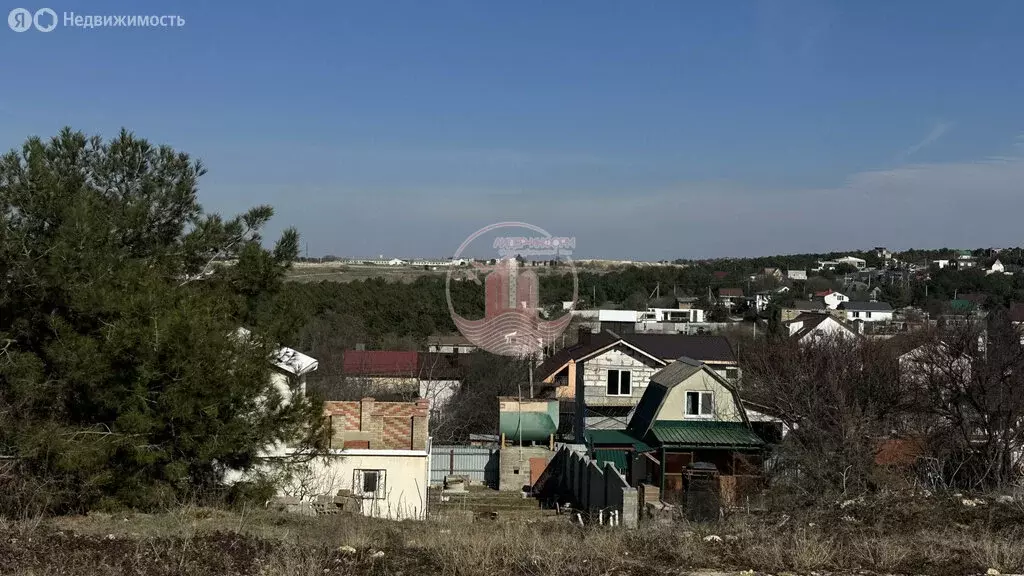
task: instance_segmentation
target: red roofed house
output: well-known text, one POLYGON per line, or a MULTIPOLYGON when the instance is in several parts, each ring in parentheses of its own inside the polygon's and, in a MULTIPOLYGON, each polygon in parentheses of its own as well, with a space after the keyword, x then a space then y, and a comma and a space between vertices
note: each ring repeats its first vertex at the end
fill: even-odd
POLYGON ((457 392, 464 372, 465 362, 456 354, 427 353, 399 351, 383 351, 349 350, 344 353, 342 365, 346 392, 367 395, 394 397, 401 399, 421 398, 430 400, 432 412, 440 410, 457 392))
POLYGON ((398 351, 385 351, 347 350, 343 356, 343 371, 347 387, 358 387, 360 394, 390 395, 394 394, 409 398, 415 398, 418 394, 419 385, 418 372, 419 353, 414 351, 410 352, 398 351))
POLYGON ((737 288, 729 287, 731 288, 720 288, 718 292, 718 301, 724 306, 731 309, 737 302, 744 299, 743 289, 737 288))
POLYGON ((825 291, 815 293, 815 298, 821 298, 828 309, 833 310, 837 309, 840 304, 851 301, 849 297, 840 293, 830 289, 825 291))

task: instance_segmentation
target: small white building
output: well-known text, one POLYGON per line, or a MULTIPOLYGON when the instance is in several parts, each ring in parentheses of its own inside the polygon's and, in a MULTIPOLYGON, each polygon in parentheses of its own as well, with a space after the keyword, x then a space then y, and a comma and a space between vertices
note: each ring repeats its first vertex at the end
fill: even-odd
POLYGON ((852 302, 848 301, 840 304, 839 309, 846 312, 846 319, 851 322, 855 321, 872 322, 887 322, 892 320, 893 316, 893 309, 887 302, 852 302))
POLYGON ((479 348, 462 335, 435 335, 427 338, 427 347, 429 352, 447 354, 453 353, 466 354, 471 353, 479 348))
POLYGON ((839 258, 835 260, 836 263, 841 265, 843 264, 847 264, 852 266, 859 270, 865 269, 866 265, 866 261, 863 259, 851 256, 844 256, 846 257, 839 258))
POLYGON ((807 280, 807 270, 787 270, 787 278, 791 280, 807 280))
POLYGON ((647 322, 651 321, 658 322, 700 323, 705 321, 705 311, 697 308, 681 309, 649 308, 640 321, 647 322))
POLYGON ((619 322, 634 323, 638 321, 641 313, 634 310, 598 310, 597 318, 599 322, 619 322))
POLYGON ((1005 274, 1005 267, 998 258, 987 271, 986 269, 986 275, 997 274, 995 273, 1001 274, 1005 274))
POLYGON ((851 301, 849 297, 841 293, 831 290, 817 293, 815 296, 821 298, 828 309, 833 310, 837 309, 842 304, 851 301))
MULTIPOLYGON (((282 484, 280 495, 307 502, 328 496, 335 504, 366 516, 398 520, 426 518, 427 489, 430 475, 430 440, 428 436, 429 409, 427 400, 412 402, 378 402, 370 397, 359 401, 325 402, 325 411, 331 433, 327 454, 297 465, 282 484)), ((289 452, 277 462, 285 462, 298 453, 289 452)), ((268 459, 267 465, 275 464, 268 459)))

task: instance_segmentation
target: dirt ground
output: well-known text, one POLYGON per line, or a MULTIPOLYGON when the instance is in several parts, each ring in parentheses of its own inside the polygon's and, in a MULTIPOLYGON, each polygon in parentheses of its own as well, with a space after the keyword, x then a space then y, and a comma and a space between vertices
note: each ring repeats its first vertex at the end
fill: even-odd
POLYGON ((763 574, 982 574, 991 568, 1005 574, 1024 572, 1024 507, 1018 502, 962 505, 959 499, 932 499, 928 501, 863 503, 799 513, 731 516, 721 522, 705 525, 649 522, 637 530, 574 526, 571 522, 491 521, 455 522, 389 521, 347 516, 302 517, 258 509, 239 512, 188 507, 160 514, 123 513, 0 522, 0 574, 164 575, 181 574, 217 575, 352 574, 497 576, 507 574, 600 576, 698 573, 763 574))

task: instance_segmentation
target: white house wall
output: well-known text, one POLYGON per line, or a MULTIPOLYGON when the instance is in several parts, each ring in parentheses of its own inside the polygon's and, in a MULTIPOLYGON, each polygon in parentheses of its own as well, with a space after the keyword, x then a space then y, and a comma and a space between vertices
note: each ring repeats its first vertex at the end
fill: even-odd
POLYGON ((458 391, 461 384, 459 380, 419 380, 419 397, 430 401, 430 410, 433 412, 443 410, 445 406, 449 403, 458 391))
POLYGON ((661 421, 676 421, 680 420, 742 422, 742 415, 736 404, 733 394, 716 379, 705 371, 701 370, 670 389, 655 419, 661 421), (685 400, 687 391, 712 392, 715 406, 713 418, 688 416, 685 413, 685 400))
POLYGON ((852 311, 848 310, 846 313, 847 320, 850 321, 860 320, 866 322, 888 322, 893 320, 893 311, 852 311), (870 317, 868 317, 868 313, 870 313, 870 317))
MULTIPOLYGON (((426 513, 427 489, 429 482, 429 455, 427 451, 350 449, 333 451, 329 456, 316 458, 299 468, 292 468, 291 478, 280 485, 278 495, 298 498, 308 502, 319 496, 335 497, 341 490, 357 491, 362 488, 353 484, 358 470, 384 470, 384 485, 378 498, 361 500, 361 513, 366 516, 391 519, 424 519, 426 513)), ((284 460, 266 459, 258 471, 273 474, 275 467, 284 460)), ((225 480, 229 483, 245 480, 255 476, 232 471, 225 480)))

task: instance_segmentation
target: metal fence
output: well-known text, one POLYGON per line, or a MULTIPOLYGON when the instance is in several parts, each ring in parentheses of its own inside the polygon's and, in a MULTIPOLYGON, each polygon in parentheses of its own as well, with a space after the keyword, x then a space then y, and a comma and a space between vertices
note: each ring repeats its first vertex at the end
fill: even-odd
POLYGON ((431 447, 430 463, 431 469, 430 482, 435 485, 443 483, 445 476, 452 475, 459 475, 467 477, 470 483, 497 486, 498 482, 498 463, 499 457, 497 448, 478 447, 455 445, 435 445, 431 447))

